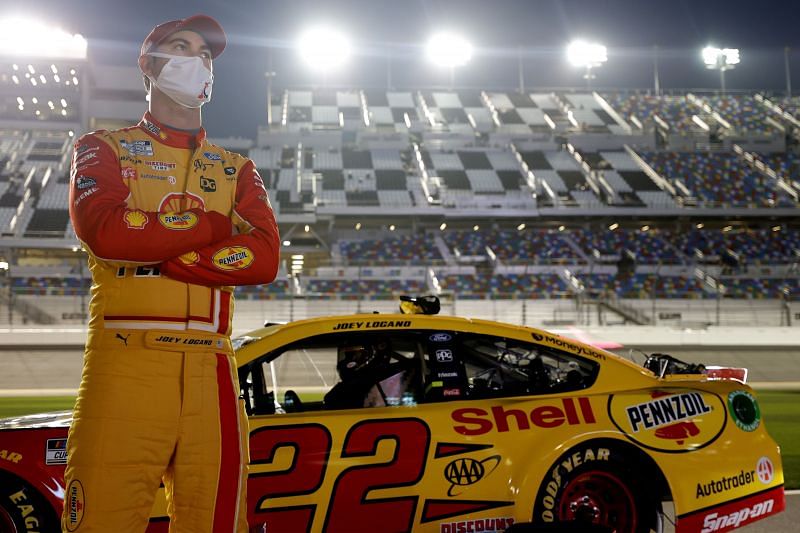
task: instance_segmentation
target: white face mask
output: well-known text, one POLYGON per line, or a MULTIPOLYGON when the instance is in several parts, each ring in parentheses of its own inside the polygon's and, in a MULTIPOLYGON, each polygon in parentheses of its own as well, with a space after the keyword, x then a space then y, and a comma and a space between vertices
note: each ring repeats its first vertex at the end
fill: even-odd
POLYGON ((147 75, 151 83, 177 103, 188 108, 198 108, 211 99, 211 95, 213 80, 213 72, 204 66, 203 58, 196 56, 179 56, 162 53, 152 52, 145 55, 168 59, 157 78, 147 75))

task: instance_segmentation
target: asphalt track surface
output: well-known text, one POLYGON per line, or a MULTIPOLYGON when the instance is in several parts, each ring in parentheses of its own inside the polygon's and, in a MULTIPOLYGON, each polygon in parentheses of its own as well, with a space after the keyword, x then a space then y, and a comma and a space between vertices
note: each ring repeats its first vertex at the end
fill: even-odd
MULTIPOLYGON (((0 396, 45 396, 74 394, 79 384, 82 364, 82 351, 78 349, 57 350, 28 348, 24 350, 15 349, 7 350, 0 349, 0 396)), ((800 346, 796 349, 783 348, 755 350, 751 349, 726 349, 674 347, 647 348, 647 353, 668 353, 684 361, 712 365, 744 367, 749 369, 748 381, 757 388, 800 389, 800 346)), ((787 494, 786 511, 742 528, 749 533, 779 533, 800 531, 800 491, 793 491, 787 494)), ((317 385, 322 381, 335 380, 335 370, 332 364, 326 364, 315 360, 314 354, 308 354, 303 372, 286 376, 287 380, 298 388, 312 384, 317 385)), ((637 350, 627 347, 616 351, 621 355, 643 363, 645 355, 637 350)), ((674 533, 674 528, 668 520, 665 524, 664 533, 674 533)), ((671 508, 666 507, 667 517, 672 518, 671 508)))

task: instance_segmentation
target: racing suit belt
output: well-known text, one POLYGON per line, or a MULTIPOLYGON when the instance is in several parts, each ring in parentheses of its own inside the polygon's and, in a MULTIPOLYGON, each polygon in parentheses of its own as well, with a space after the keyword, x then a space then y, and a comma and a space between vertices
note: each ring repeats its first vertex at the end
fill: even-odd
POLYGON ((150 349, 183 352, 208 352, 233 354, 233 350, 229 337, 222 335, 205 332, 182 332, 171 330, 154 330, 104 329, 90 333, 90 345, 100 348, 105 347, 119 348, 122 344, 126 347, 144 347, 150 349))

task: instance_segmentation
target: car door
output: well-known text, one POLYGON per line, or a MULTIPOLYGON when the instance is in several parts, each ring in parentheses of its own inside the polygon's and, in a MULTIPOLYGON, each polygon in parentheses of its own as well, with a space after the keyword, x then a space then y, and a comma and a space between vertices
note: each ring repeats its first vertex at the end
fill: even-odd
POLYGON ((350 332, 323 335, 297 341, 256 359, 239 372, 250 417, 250 473, 248 487, 248 513, 251 524, 266 523, 269 531, 371 531, 392 524, 389 530, 406 531, 411 529, 419 501, 416 486, 421 478, 428 455, 430 427, 414 415, 415 406, 422 393, 420 349, 413 333, 350 332), (391 351, 391 358, 373 389, 366 392, 362 406, 333 405, 329 393, 342 383, 340 371, 348 365, 342 359, 348 348, 378 346, 391 351), (403 392, 397 387, 393 365, 402 367, 411 376, 398 380, 408 385, 403 392))

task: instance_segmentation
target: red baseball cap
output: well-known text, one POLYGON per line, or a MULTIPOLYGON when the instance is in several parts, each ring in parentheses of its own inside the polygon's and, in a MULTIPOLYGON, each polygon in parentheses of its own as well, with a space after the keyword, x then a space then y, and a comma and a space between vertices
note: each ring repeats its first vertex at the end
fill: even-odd
POLYGON ((226 45, 226 36, 220 24, 214 19, 206 15, 199 14, 184 19, 174 20, 157 25, 148 35, 145 39, 142 45, 140 55, 144 55, 149 52, 170 35, 178 31, 185 30, 189 30, 194 31, 199 34, 204 38, 210 49, 212 58, 218 57, 223 51, 226 45))

